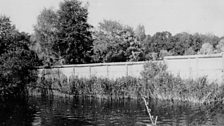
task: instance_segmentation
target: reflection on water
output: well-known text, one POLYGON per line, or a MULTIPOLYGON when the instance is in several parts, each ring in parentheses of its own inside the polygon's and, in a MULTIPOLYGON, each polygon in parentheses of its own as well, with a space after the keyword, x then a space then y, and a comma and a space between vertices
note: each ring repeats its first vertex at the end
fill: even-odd
MULTIPOLYGON (((76 99, 54 98, 55 99, 31 97, 28 103, 15 101, 7 104, 0 104, 0 125, 11 126, 96 126, 117 126, 123 125, 130 126, 134 126, 138 124, 143 124, 150 123, 142 101, 132 100, 122 100, 118 101, 90 99, 86 99, 80 98, 76 99)), ((206 106, 199 107, 186 104, 178 104, 172 105, 168 102, 157 101, 157 102, 150 102, 150 108, 152 108, 152 114, 158 116, 158 126, 195 126, 199 125, 208 126, 220 126, 224 125, 224 109, 222 105, 218 105, 210 107, 206 106)))

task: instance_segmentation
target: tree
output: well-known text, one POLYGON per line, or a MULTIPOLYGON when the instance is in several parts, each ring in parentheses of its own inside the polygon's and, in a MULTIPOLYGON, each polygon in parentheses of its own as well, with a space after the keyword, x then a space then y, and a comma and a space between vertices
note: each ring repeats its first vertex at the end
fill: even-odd
POLYGON ((141 49, 140 44, 137 40, 133 30, 130 26, 125 26, 116 21, 106 20, 102 21, 104 22, 99 23, 99 25, 98 30, 95 31, 94 36, 94 42, 93 51, 94 53, 93 58, 95 62, 112 62, 131 61, 137 61, 141 59, 142 50, 141 49))
POLYGON ((221 39, 217 36, 213 34, 200 34, 200 37, 203 43, 210 43, 213 47, 217 47, 216 46, 220 40, 221 39))
POLYGON ((59 9, 55 11, 51 9, 44 9, 38 17, 38 21, 35 27, 35 31, 34 38, 37 43, 39 43, 42 53, 43 59, 49 61, 46 63, 52 65, 60 62, 68 64, 88 63, 92 61, 90 56, 92 47, 92 34, 91 30, 92 26, 87 23, 88 11, 86 7, 83 7, 81 2, 77 0, 66 0, 60 4, 59 9))
POLYGON ((0 19, 0 51, 1 49, 0 56, 0 100, 5 100, 10 97, 14 97, 26 94, 26 86, 32 82, 36 82, 37 72, 33 67, 38 65, 38 61, 37 57, 34 52, 29 49, 29 44, 30 42, 29 35, 25 33, 21 33, 16 30, 14 25, 11 25, 10 19, 9 18, 5 16, 1 16, 0 19))
POLYGON ((34 33, 33 37, 34 45, 33 44, 34 49, 37 53, 40 59, 42 59, 44 65, 51 65, 56 64, 57 60, 59 56, 53 51, 53 45, 56 40, 57 37, 56 36, 57 31, 56 27, 57 21, 57 16, 55 12, 51 9, 44 9, 38 17, 37 19, 37 23, 34 28, 34 33))
POLYGON ((90 54, 91 52, 93 39, 92 41, 92 35, 90 30, 92 27, 91 25, 87 23, 88 13, 87 8, 83 7, 81 2, 77 0, 67 0, 60 4, 60 7, 58 11, 57 10, 58 19, 56 27, 57 31, 57 39, 54 44, 53 46, 53 50, 65 60, 65 63, 70 64, 84 63, 88 63, 91 62, 90 54))
POLYGON ((216 47, 218 53, 223 52, 224 52, 224 39, 221 39, 216 47))
POLYGON ((209 43, 204 43, 201 48, 199 52, 199 54, 213 54, 214 53, 214 49, 213 46, 209 43))
MULTIPOLYGON (((158 55, 156 57, 158 57, 161 50, 165 50, 169 52, 170 52, 170 51, 173 47, 173 43, 171 41, 172 35, 170 32, 164 31, 166 32, 158 32, 151 37, 147 40, 146 41, 145 43, 144 41, 145 49, 145 54, 147 57, 146 59, 152 59, 148 57, 151 57, 150 55, 156 55, 154 54, 158 55)), ((152 56, 154 57, 156 56, 152 56)))
POLYGON ((192 47, 189 47, 189 48, 185 50, 184 55, 193 55, 197 54, 192 47))
POLYGON ((190 45, 193 49, 195 52, 199 52, 199 50, 200 50, 203 43, 202 38, 201 40, 200 34, 197 33, 193 35, 192 38, 192 43, 190 45))
POLYGON ((191 47, 191 44, 193 40, 192 39, 192 35, 187 33, 179 33, 175 35, 171 38, 171 43, 173 43, 173 48, 170 50, 172 51, 174 55, 184 55, 187 50, 191 47))
POLYGON ((135 30, 135 34, 137 37, 138 41, 143 41, 144 40, 146 36, 145 32, 145 28, 144 25, 138 25, 136 29, 135 30))
POLYGON ((159 56, 162 60, 165 56, 172 56, 172 53, 167 51, 168 50, 160 50, 159 56))

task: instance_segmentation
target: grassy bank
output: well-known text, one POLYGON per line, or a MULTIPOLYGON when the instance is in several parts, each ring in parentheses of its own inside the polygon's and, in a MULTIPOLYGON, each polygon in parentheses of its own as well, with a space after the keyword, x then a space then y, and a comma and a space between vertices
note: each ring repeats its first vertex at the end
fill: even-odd
POLYGON ((51 70, 49 69, 42 72, 42 76, 40 77, 36 86, 39 89, 35 91, 43 95, 47 95, 52 94, 61 96, 65 95, 70 96, 88 96, 102 98, 136 98, 140 97, 140 94, 150 98, 157 99, 175 101, 185 101, 202 104, 207 103, 217 102, 222 102, 224 97, 224 86, 219 86, 215 83, 209 83, 205 76, 196 80, 184 80, 179 77, 176 77, 166 71, 166 67, 164 64, 153 62, 149 62, 144 65, 144 69, 141 74, 141 78, 128 77, 124 77, 112 80, 112 79, 92 77, 90 78, 79 78, 75 76, 72 76, 68 78, 62 73, 58 70, 51 70))

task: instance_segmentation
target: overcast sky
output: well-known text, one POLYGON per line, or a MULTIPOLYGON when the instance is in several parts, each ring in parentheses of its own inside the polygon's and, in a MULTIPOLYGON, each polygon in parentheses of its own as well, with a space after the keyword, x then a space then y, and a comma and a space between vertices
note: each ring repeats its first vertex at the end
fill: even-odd
MULTIPOLYGON (((129 25, 135 27, 139 24, 145 25, 146 33, 153 35, 156 32, 164 31, 168 31, 174 34, 181 32, 186 32, 193 33, 197 32, 202 33, 213 33, 219 36, 224 36, 224 0, 81 0, 85 2, 88 1, 89 3, 89 23, 95 26, 104 19, 108 19, 120 21, 123 24, 129 25)), ((33 30, 33 26, 36 22, 36 19, 41 10, 45 7, 48 8, 53 8, 57 9, 60 0, 0 0, 0 13, 11 17, 12 23, 16 25, 19 30, 24 31, 31 33, 33 30)))

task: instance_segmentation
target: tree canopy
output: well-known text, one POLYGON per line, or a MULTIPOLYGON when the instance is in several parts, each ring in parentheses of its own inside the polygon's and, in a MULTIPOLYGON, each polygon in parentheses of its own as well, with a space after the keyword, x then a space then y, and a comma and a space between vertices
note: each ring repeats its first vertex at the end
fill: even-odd
POLYGON ((91 30, 92 26, 87 22, 88 12, 87 8, 83 6, 81 2, 77 0, 65 0, 60 4, 59 9, 55 11, 51 9, 44 9, 39 16, 37 23, 35 27, 35 32, 34 37, 36 42, 40 45, 42 52, 45 56, 45 60, 50 58, 53 63, 49 64, 63 63, 68 64, 87 63, 92 61, 90 57, 92 46, 92 34, 91 30))
POLYGON ((27 34, 16 30, 14 25, 12 25, 10 20, 9 18, 5 16, 1 16, 0 19, 0 50, 1 48, 0 57, 0 99, 3 100, 7 99, 8 97, 12 97, 22 95, 26 93, 26 85, 32 83, 30 82, 35 82, 37 75, 36 70, 35 72, 34 67, 39 65, 38 63, 38 59, 35 53, 29 49, 30 40, 30 36, 27 34))
POLYGON ((98 28, 99 29, 94 32, 94 37, 93 50, 94 54, 93 57, 95 62, 112 62, 131 61, 137 61, 141 59, 143 50, 142 52, 141 46, 134 33, 133 29, 129 26, 127 26, 123 25, 116 21, 108 20, 104 20, 104 21, 100 23, 98 28))

